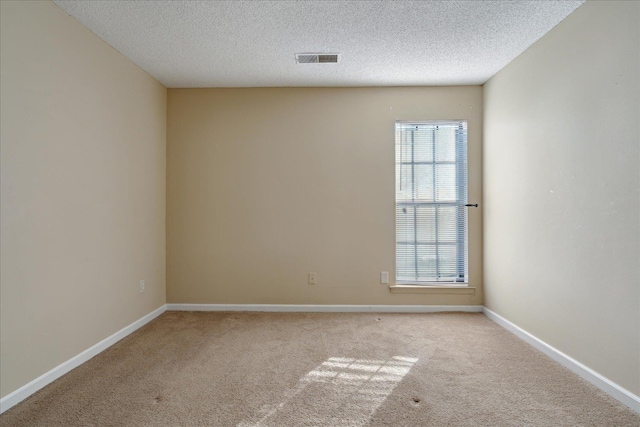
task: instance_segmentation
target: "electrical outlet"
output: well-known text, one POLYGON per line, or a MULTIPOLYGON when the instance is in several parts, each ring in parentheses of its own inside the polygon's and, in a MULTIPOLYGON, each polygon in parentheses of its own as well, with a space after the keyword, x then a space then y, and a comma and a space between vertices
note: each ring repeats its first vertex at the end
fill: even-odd
POLYGON ((311 272, 309 273, 308 274, 308 283, 311 284, 316 284, 316 273, 311 272))
POLYGON ((140 280, 139 285, 139 292, 142 293, 145 291, 145 280, 140 280))
POLYGON ((389 272, 385 271, 382 271, 380 274, 380 283, 383 284, 388 284, 389 282, 389 272))

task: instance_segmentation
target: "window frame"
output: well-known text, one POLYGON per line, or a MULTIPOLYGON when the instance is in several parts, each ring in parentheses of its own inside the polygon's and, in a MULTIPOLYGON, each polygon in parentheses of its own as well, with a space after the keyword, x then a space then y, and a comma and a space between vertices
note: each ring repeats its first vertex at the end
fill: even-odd
MULTIPOLYGON (((395 263, 395 275, 396 285, 407 285, 425 287, 469 287, 469 221, 467 208, 469 192, 468 177, 468 121, 463 119, 454 119, 450 120, 396 121, 394 125, 395 131, 394 145, 396 149, 394 159, 396 178, 394 194, 395 210, 395 263), (416 272, 414 280, 399 277, 399 263, 398 250, 400 245, 409 245, 413 244, 415 256, 418 256, 418 247, 426 245, 415 237, 413 241, 399 241, 399 229, 398 214, 400 206, 414 206, 414 212, 413 229, 416 236, 418 231, 418 222, 415 215, 418 206, 435 207, 434 216, 437 225, 438 211, 439 206, 456 206, 456 216, 463 215, 463 219, 455 219, 456 239, 453 243, 456 247, 456 274, 453 278, 440 279, 436 277, 419 280, 418 265, 416 260, 415 266, 416 272), (438 125, 453 125, 458 127, 455 132, 455 161, 438 161, 436 153, 436 139, 435 132, 432 137, 432 162, 416 162, 414 153, 415 145, 412 132, 412 147, 411 162, 406 162, 398 158, 398 131, 399 127, 415 126, 438 127, 438 125), (435 195, 432 201, 416 201, 415 196, 416 181, 414 169, 416 164, 429 164, 433 166, 434 172, 434 180, 432 184, 434 195, 437 187, 435 176, 436 164, 454 164, 456 173, 455 180, 455 201, 437 201, 435 195), (411 165, 412 202, 398 201, 399 189, 399 182, 402 178, 398 171, 398 165, 411 165), (458 237, 461 230, 463 237, 458 237)), ((436 272, 438 272, 438 246, 443 244, 436 238, 433 244, 436 252, 436 272)), ((439 236, 438 229, 436 224, 434 235, 439 236)), ((403 148, 401 147, 400 152, 402 157, 403 148)))

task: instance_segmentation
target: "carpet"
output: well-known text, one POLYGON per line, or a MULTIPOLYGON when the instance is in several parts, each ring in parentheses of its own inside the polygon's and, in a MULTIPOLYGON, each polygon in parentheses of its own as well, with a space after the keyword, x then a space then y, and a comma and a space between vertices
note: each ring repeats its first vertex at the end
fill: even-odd
POLYGON ((167 312, 0 416, 1 426, 224 426, 249 427, 318 426, 344 427, 385 426, 640 426, 640 416, 486 318, 477 313, 406 314, 334 313, 254 313, 167 312))

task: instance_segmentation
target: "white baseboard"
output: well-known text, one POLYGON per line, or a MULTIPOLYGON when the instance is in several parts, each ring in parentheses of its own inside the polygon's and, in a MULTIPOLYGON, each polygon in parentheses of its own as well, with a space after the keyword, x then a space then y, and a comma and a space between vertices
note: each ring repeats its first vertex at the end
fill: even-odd
POLYGON ((267 312, 349 312, 424 313, 449 312, 483 312, 487 317, 572 371, 635 411, 640 413, 640 398, 634 394, 527 332, 486 307, 470 305, 465 306, 405 305, 314 305, 258 304, 165 304, 91 347, 2 398, 0 402, 0 414, 6 411, 39 390, 90 359, 168 310, 173 311, 244 311, 267 312))
POLYGON ((132 323, 110 336, 68 360, 64 362, 25 385, 0 399, 0 414, 6 411, 31 395, 75 368, 84 363, 106 349, 146 324, 166 311, 166 304, 162 306, 132 323))
POLYGON ((352 312, 407 313, 425 313, 448 312, 482 312, 482 306, 470 305, 463 306, 453 305, 354 305, 301 305, 279 304, 167 304, 167 310, 172 311, 242 311, 265 312, 352 312))
POLYGON ((534 336, 486 307, 483 307, 483 313, 490 319, 499 325, 511 332, 549 357, 575 373, 636 412, 640 413, 640 397, 629 391, 593 370, 534 336))

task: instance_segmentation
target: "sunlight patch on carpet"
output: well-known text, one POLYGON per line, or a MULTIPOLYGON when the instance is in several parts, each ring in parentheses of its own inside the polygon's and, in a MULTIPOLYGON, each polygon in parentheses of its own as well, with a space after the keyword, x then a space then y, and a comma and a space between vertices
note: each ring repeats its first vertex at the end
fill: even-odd
POLYGON ((410 357, 394 356, 388 360, 362 359, 343 357, 331 357, 304 376, 295 387, 287 392, 280 403, 271 405, 264 405, 252 419, 239 423, 236 427, 267 427, 298 424, 303 425, 323 425, 339 427, 366 425, 376 410, 419 359, 410 357))

